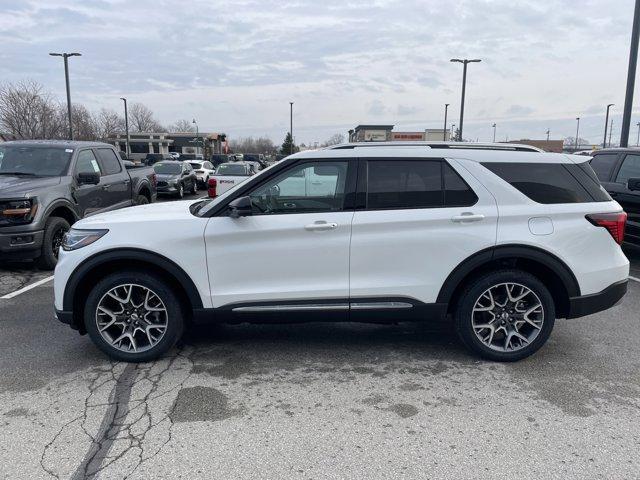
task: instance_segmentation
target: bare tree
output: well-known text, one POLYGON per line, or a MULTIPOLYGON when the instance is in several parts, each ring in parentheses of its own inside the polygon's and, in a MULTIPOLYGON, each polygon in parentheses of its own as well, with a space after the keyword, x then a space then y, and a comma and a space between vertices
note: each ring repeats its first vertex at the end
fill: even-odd
POLYGON ((181 119, 176 122, 168 127, 168 131, 174 133, 178 133, 195 132, 196 128, 194 127, 193 123, 185 119, 181 119))
POLYGON ((104 140, 108 138, 109 136, 125 132, 125 119, 119 115, 115 111, 104 108, 95 117, 96 128, 97 132, 97 138, 104 140))
MULTIPOLYGON (((72 127, 75 140, 94 140, 98 138, 97 125, 94 117, 84 105, 78 104, 72 104, 72 127)), ((60 106, 59 110, 59 114, 64 120, 65 126, 67 122, 67 110, 66 106, 60 106)))
POLYGON ((252 137, 247 137, 235 139, 230 141, 230 147, 234 152, 243 153, 253 153, 272 154, 276 152, 277 148, 269 138, 264 137, 260 137, 256 139, 252 137))
POLYGON ((67 116, 61 117, 59 113, 59 106, 53 99, 49 93, 44 91, 41 85, 33 81, 22 81, 15 84, 5 84, 0 86, 0 129, 19 138, 28 139, 41 139, 64 138, 66 127, 65 120, 67 116))
POLYGON ((129 109, 130 130, 134 132, 162 132, 164 129, 154 117, 153 112, 143 104, 139 103, 134 103, 129 109))
POLYGON ((345 139, 344 135, 340 133, 336 133, 330 137, 321 144, 322 147, 326 147, 344 143, 345 139))

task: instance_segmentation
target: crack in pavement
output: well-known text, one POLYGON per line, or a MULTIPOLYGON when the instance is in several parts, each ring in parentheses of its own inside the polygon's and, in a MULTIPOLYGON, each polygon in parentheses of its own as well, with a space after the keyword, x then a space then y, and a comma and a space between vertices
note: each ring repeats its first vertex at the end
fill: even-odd
POLYGON ((89 385, 89 394, 84 400, 84 412, 63 425, 44 449, 40 463, 43 470, 53 478, 92 479, 99 475, 113 476, 103 472, 121 459, 128 463, 119 469, 118 477, 127 478, 135 472, 146 462, 154 458, 172 439, 173 422, 171 418, 173 398, 164 399, 169 395, 180 391, 191 375, 193 364, 189 354, 179 350, 173 355, 148 364, 127 364, 120 374, 116 373, 123 363, 112 363, 108 369, 97 369, 89 385), (86 436, 91 442, 81 461, 69 476, 55 471, 56 459, 61 454, 56 450, 65 448, 65 438, 76 433, 86 436), (98 429, 90 427, 90 413, 106 407, 98 429), (93 401, 99 390, 113 382, 106 401, 93 401), (153 431, 153 437, 148 441, 148 434, 153 431))

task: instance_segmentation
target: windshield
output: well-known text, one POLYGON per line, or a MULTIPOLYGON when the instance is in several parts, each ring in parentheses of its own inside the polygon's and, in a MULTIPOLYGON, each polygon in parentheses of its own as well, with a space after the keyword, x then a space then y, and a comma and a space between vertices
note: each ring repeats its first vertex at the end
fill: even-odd
POLYGON ((244 154, 244 155, 243 159, 246 161, 254 161, 259 162, 260 160, 259 155, 255 154, 244 154))
POLYGON ((57 147, 21 146, 15 145, 0 146, 0 175, 5 174, 16 174, 40 176, 63 176, 67 174, 70 160, 74 150, 57 147))
POLYGON ((157 174, 180 174, 182 169, 181 164, 173 162, 171 163, 156 163, 153 168, 157 174))
POLYGON ((246 166, 242 164, 236 164, 230 163, 228 164, 223 164, 218 167, 215 173, 216 175, 229 176, 248 176, 248 172, 246 166))
POLYGON ((190 162, 190 164, 194 169, 198 169, 202 168, 202 163, 194 162, 190 162))

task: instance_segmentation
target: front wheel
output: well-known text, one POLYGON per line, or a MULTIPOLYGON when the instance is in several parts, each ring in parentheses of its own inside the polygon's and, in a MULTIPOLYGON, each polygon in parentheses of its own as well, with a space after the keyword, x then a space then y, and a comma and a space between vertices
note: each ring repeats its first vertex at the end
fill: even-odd
POLYGON ((482 275, 470 282, 460 296, 454 315, 456 330, 463 343, 470 349, 485 358, 496 361, 516 361, 530 356, 543 346, 551 334, 555 320, 555 308, 552 296, 542 282, 536 277, 526 272, 514 269, 491 272, 482 275))
POLYGON ((181 182, 178 186, 178 190, 177 194, 178 198, 182 199, 184 196, 184 187, 182 183, 181 182))
POLYGON ((193 195, 197 194, 198 184, 197 185, 197 180, 194 180, 192 185, 192 189, 191 192, 193 195))
POLYGON ((113 359, 130 362, 144 362, 157 359, 170 349, 182 335, 184 323, 182 310, 178 299, 172 289, 159 278, 154 275, 138 271, 127 271, 109 275, 98 283, 90 292, 85 305, 84 314, 85 327, 94 344, 113 359))
POLYGON ((45 224, 41 254, 37 261, 39 267, 45 270, 53 270, 57 264, 59 248, 62 244, 65 233, 70 229, 70 225, 65 219, 58 217, 50 217, 45 224))

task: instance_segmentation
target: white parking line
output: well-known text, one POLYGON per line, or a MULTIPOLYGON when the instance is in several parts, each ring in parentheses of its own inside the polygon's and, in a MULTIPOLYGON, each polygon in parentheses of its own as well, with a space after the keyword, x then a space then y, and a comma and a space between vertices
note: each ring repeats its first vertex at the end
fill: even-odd
POLYGON ((54 278, 54 276, 50 276, 31 284, 26 286, 20 289, 0 297, 0 299, 10 299, 28 291, 34 288, 44 284, 48 282, 54 278))
POLYGON ((640 278, 637 278, 633 276, 629 276, 629 279, 640 283, 640 278))

